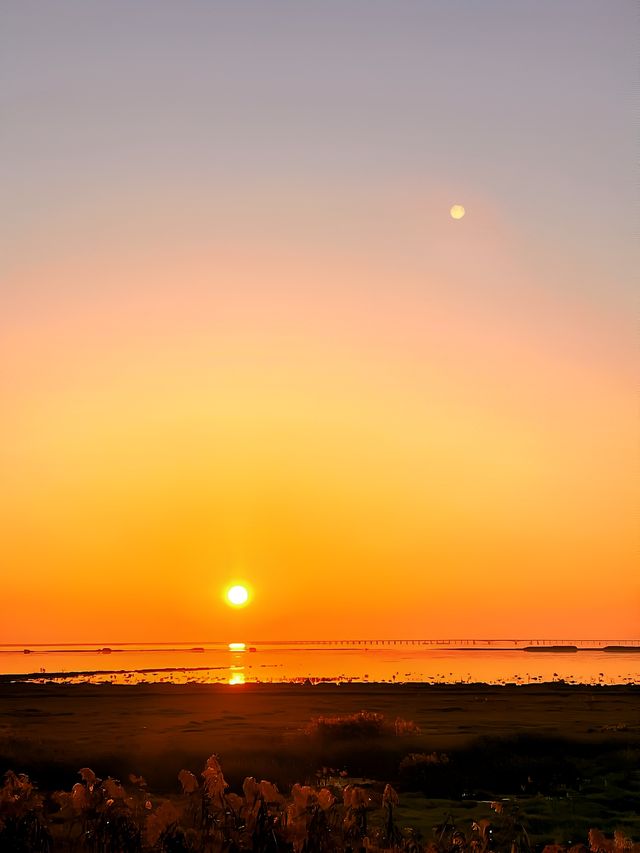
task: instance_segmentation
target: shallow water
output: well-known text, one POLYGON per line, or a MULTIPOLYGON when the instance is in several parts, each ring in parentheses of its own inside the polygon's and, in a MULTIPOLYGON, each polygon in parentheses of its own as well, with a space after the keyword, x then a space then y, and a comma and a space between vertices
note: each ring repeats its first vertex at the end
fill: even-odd
POLYGON ((640 683, 640 641, 564 641, 506 640, 448 641, 392 641, 370 640, 276 643, 196 644, 112 645, 106 651, 95 646, 30 646, 27 654, 22 647, 0 645, 0 673, 7 675, 33 674, 37 678, 47 680, 53 677, 67 681, 111 681, 120 683, 197 681, 208 683, 283 682, 308 679, 377 682, 483 682, 492 684, 563 680, 576 683, 640 683), (624 652, 603 651, 604 646, 613 644, 631 646, 636 650, 624 652), (580 651, 543 651, 551 645, 576 645, 580 651), (535 651, 524 651, 527 646, 537 647, 535 651))

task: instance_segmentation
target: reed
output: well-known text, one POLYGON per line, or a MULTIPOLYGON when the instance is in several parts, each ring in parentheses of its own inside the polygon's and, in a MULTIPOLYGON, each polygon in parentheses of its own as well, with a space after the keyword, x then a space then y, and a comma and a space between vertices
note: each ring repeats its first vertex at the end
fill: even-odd
MULTIPOLYGON (((450 815, 433 828, 432 838, 424 840, 415 829, 397 824, 398 794, 391 785, 356 784, 324 772, 321 784, 294 784, 286 795, 271 781, 246 777, 240 793, 230 791, 218 755, 209 756, 199 776, 183 768, 177 775, 179 790, 172 798, 152 796, 143 777, 131 774, 125 783, 110 777, 102 781, 89 767, 79 770, 80 779, 69 791, 59 790, 45 796, 26 775, 8 771, 0 788, 0 850, 7 853, 51 853, 58 851, 85 853, 239 853, 384 853, 530 853, 534 849, 527 828, 527 821, 515 803, 492 802, 492 817, 475 820, 465 835, 450 815)), ((620 830, 610 837, 593 827, 582 845, 567 846, 548 844, 541 853, 640 853, 640 846, 620 830)), ((446 755, 410 755, 412 765, 447 766, 446 755)))

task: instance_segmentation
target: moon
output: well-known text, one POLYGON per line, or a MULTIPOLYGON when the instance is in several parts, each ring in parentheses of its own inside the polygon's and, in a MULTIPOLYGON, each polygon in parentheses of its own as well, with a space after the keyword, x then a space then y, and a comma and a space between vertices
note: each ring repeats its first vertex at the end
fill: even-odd
POLYGON ((466 212, 464 206, 460 204, 454 204, 450 209, 450 213, 451 217, 455 220, 459 220, 464 217, 466 212))
POLYGON ((226 597, 228 604, 234 607, 241 607, 247 604, 249 599, 249 594, 247 588, 241 585, 234 585, 229 588, 226 593, 226 597))

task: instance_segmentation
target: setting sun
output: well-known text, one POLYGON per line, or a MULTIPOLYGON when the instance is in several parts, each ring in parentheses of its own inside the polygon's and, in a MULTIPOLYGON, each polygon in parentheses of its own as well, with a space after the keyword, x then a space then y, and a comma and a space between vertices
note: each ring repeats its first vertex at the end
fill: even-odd
POLYGON ((249 594, 247 588, 241 585, 234 585, 227 590, 226 597, 227 602, 232 606, 237 607, 241 607, 247 604, 249 599, 249 594))

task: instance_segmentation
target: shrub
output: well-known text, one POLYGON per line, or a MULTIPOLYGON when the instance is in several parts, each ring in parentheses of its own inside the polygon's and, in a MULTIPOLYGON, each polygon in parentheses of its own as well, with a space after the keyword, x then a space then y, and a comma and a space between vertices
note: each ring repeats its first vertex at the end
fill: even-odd
POLYGON ((323 739, 338 739, 377 738, 390 735, 395 736, 416 735, 420 733, 420 728, 413 722, 398 717, 393 723, 389 722, 382 713, 362 710, 356 713, 345 715, 323 716, 313 718, 304 730, 305 734, 323 739))
POLYGON ((445 753, 411 753, 404 757, 399 765, 398 772, 399 784, 402 790, 419 791, 427 795, 439 797, 454 796, 457 792, 457 786, 450 764, 449 756, 445 753))

